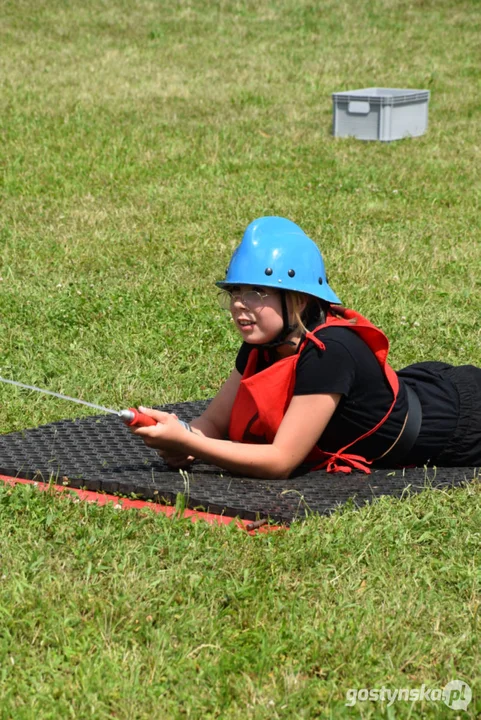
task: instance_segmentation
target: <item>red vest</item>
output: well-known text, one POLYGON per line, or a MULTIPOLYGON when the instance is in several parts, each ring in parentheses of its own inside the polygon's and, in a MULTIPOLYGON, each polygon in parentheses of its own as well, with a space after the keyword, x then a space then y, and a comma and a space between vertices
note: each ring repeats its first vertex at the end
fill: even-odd
POLYGON ((269 367, 256 373, 259 349, 255 348, 251 352, 232 409, 229 427, 229 438, 235 442, 272 444, 293 395, 297 362, 308 342, 312 342, 324 351, 326 346, 315 336, 316 332, 325 327, 347 327, 358 334, 373 352, 384 373, 393 393, 393 400, 385 416, 371 429, 334 453, 324 452, 316 445, 303 462, 313 465, 312 470, 326 467, 328 472, 340 472, 350 473, 353 468, 370 473, 369 465, 374 462, 359 455, 350 454, 346 452, 351 446, 376 432, 388 418, 394 407, 399 390, 399 381, 395 372, 387 362, 389 342, 383 332, 355 311, 345 309, 343 318, 329 316, 326 321, 311 332, 307 332, 298 353, 278 360, 269 367), (350 324, 349 319, 356 319, 356 324, 350 324))

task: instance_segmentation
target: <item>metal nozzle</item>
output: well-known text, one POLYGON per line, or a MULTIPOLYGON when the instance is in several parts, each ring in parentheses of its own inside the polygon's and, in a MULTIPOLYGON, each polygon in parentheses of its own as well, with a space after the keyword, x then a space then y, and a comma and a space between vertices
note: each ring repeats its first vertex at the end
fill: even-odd
POLYGON ((118 412, 118 415, 123 422, 127 424, 128 424, 133 420, 135 416, 133 412, 130 410, 126 409, 118 412))

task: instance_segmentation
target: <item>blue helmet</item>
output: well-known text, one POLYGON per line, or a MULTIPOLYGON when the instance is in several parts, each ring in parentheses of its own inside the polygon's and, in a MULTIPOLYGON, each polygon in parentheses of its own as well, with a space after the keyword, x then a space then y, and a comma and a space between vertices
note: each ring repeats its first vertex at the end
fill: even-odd
POLYGON ((234 252, 227 270, 225 280, 215 283, 219 287, 247 284, 302 292, 334 304, 342 304, 328 284, 323 259, 317 245, 293 221, 280 217, 263 217, 253 221, 248 225, 241 242, 234 252))

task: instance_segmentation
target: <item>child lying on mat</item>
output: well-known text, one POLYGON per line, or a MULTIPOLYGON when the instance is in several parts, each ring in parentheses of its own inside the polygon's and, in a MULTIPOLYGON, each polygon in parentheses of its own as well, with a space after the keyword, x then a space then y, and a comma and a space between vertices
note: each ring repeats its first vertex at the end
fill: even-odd
POLYGON ((243 340, 234 370, 204 413, 188 426, 181 425, 173 414, 140 408, 158 421, 156 425, 132 430, 173 467, 180 467, 197 458, 238 474, 269 478, 286 478, 301 464, 306 470, 326 468, 329 472, 359 470, 369 473, 371 465, 389 467, 434 464, 440 466, 481 466, 481 369, 469 365, 456 367, 440 362, 421 362, 395 372, 387 362, 389 343, 383 332, 358 313, 345 309, 328 283, 322 257, 315 243, 293 222, 280 217, 263 217, 250 224, 232 257, 224 280, 219 282, 221 304, 228 309, 243 340))

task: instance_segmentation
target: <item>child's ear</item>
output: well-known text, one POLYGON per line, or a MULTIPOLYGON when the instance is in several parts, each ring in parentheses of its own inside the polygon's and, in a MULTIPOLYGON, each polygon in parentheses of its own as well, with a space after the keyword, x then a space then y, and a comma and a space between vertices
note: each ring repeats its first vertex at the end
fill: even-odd
POLYGON ((300 309, 299 307, 299 312, 302 314, 306 308, 308 304, 308 302, 307 298, 304 297, 301 302, 300 309))
POLYGON ((308 297, 302 294, 298 294, 297 301, 299 304, 297 309, 300 315, 303 313, 308 305, 309 300, 308 297))

